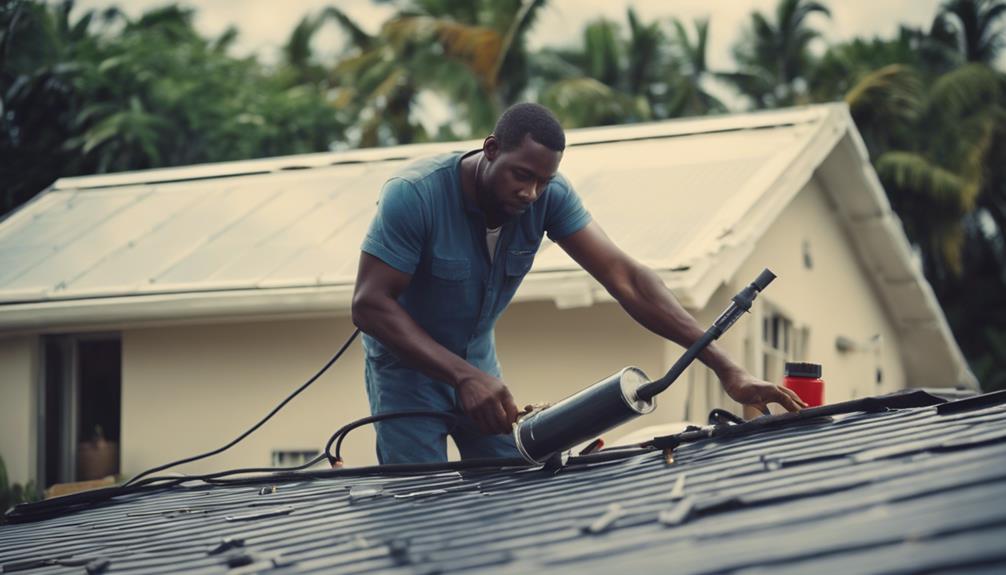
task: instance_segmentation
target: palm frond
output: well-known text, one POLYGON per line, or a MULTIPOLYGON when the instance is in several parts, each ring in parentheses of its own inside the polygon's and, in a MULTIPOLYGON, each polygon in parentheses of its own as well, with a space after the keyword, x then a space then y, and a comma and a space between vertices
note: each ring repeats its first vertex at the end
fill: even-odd
POLYGON ((930 89, 930 110, 936 115, 952 118, 957 118, 971 110, 978 110, 1001 99, 1002 82, 996 72, 983 64, 972 63, 961 67, 939 77, 930 89))
POLYGON ((344 12, 338 8, 330 5, 325 8, 322 12, 320 18, 333 20, 345 33, 349 35, 352 44, 361 50, 365 50, 371 47, 373 40, 372 36, 366 32, 344 12))
POLYGON ((876 163, 877 171, 884 183, 906 194, 920 194, 926 198, 954 211, 952 217, 957 218, 971 209, 974 204, 975 193, 973 184, 966 181, 958 174, 932 163, 922 155, 913 152, 891 151, 880 156, 876 163))
POLYGON ((542 94, 542 103, 556 111, 564 126, 577 127, 604 125, 623 121, 627 118, 640 117, 646 114, 644 103, 637 102, 630 97, 593 78, 583 77, 556 82, 542 94))
POLYGON ((920 115, 922 83, 915 71, 909 65, 893 64, 871 72, 858 81, 845 96, 845 101, 848 105, 851 113, 859 125, 868 125, 867 121, 875 121, 879 118, 887 120, 884 124, 889 127, 893 124, 909 124, 920 115))
POLYGON ((497 67, 497 72, 503 66, 503 61, 507 55, 511 53, 511 47, 514 41, 518 39, 522 39, 534 25, 536 22, 541 10, 546 6, 548 0, 531 0, 526 3, 522 0, 520 9, 515 15, 511 24, 507 29, 504 39, 502 48, 500 52, 502 56, 497 67))

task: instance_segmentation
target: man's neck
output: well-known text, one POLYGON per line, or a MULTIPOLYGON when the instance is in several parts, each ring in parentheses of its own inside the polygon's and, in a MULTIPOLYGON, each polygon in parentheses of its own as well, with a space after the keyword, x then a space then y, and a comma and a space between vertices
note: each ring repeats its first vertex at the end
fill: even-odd
POLYGON ((480 151, 462 159, 461 166, 461 175, 462 193, 468 202, 477 207, 482 211, 485 218, 487 229, 495 229, 501 227, 504 222, 496 218, 496 216, 482 204, 479 194, 479 188, 478 179, 480 175, 480 171, 485 163, 484 158, 484 153, 480 151))

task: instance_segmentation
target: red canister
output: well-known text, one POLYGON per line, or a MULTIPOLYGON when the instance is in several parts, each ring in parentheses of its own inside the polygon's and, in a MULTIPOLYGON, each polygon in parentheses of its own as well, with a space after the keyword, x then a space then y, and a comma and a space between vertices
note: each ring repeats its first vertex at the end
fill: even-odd
POLYGON ((824 382, 821 378, 822 368, 821 364, 808 363, 786 362, 784 370, 784 377, 783 386, 795 392, 810 407, 823 405, 824 382))

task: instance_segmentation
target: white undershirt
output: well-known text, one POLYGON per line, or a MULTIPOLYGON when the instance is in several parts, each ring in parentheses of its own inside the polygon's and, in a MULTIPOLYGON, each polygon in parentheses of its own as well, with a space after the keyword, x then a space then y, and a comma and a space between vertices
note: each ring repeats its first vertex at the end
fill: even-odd
POLYGON ((486 240, 490 261, 493 261, 497 244, 499 239, 502 226, 492 229, 486 229, 486 240))

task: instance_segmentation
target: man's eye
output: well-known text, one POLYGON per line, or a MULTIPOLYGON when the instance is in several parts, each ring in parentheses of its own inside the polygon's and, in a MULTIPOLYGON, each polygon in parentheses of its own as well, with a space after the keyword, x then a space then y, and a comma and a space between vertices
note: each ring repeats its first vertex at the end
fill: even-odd
POLYGON ((521 181, 527 181, 531 179, 530 175, 524 172, 516 171, 514 173, 515 178, 521 181))

